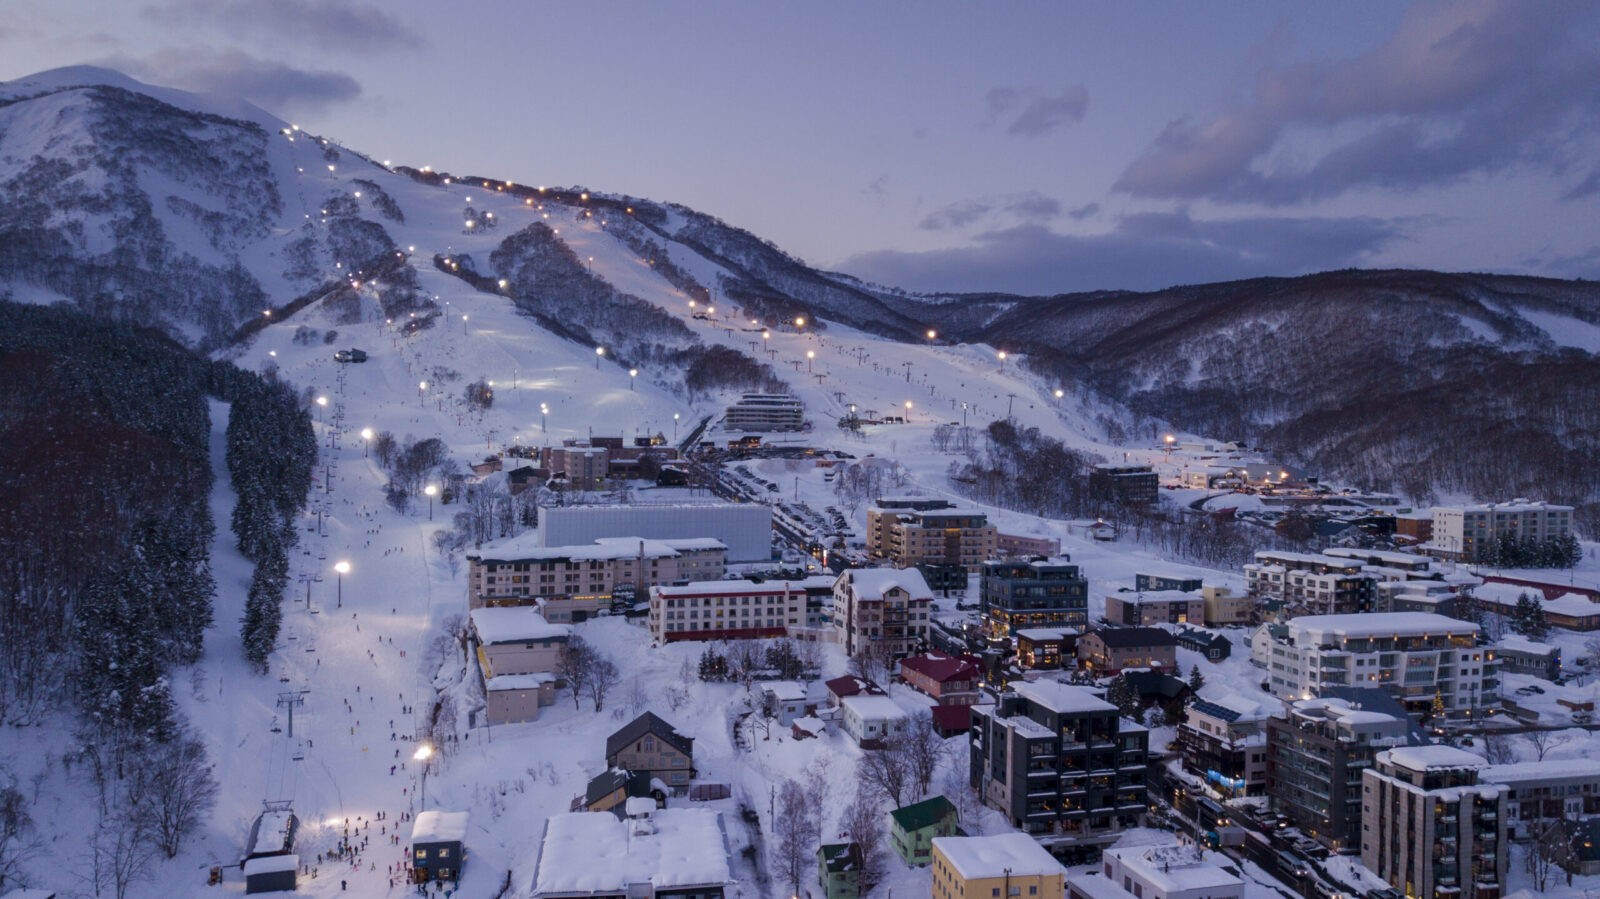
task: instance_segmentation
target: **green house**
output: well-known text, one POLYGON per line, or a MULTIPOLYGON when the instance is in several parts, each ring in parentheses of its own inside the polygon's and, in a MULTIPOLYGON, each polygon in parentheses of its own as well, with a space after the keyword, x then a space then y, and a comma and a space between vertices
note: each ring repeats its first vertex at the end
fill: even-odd
POLYGON ((824 889, 826 899, 859 899, 860 893, 859 875, 862 861, 860 846, 854 842, 822 845, 818 851, 818 878, 824 889))
POLYGON ((891 837, 896 851, 909 865, 917 866, 931 864, 931 843, 934 838, 959 835, 958 812, 949 800, 941 795, 892 811, 891 837))

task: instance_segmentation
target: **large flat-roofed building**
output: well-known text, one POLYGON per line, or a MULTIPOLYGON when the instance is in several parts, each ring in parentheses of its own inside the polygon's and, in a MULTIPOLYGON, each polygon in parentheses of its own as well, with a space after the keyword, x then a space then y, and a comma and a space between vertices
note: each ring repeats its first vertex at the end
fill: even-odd
POLYGON ((721 899, 732 880, 725 830, 719 812, 701 808, 672 808, 634 812, 631 804, 629 818, 586 812, 557 813, 548 817, 540 844, 531 893, 533 899, 658 899, 721 899))
POLYGON ((798 431, 804 427, 804 407, 800 400, 790 395, 782 394, 744 394, 737 403, 727 407, 723 426, 725 430, 765 432, 778 431, 798 431))
POLYGON ((974 706, 970 742, 970 779, 985 804, 1002 812, 1014 827, 1035 838, 1058 855, 1078 855, 1115 842, 1122 831, 1142 825, 1147 800, 1148 729, 1121 717, 1116 707, 1088 688, 1049 681, 1016 683, 994 703, 974 706))
POLYGON ((1096 499, 1123 504, 1149 504, 1156 500, 1159 490, 1159 478, 1152 466, 1143 464, 1099 463, 1089 470, 1089 490, 1096 499))
POLYGON ((1321 696, 1325 687, 1378 687, 1387 691, 1412 713, 1430 714, 1437 700, 1448 717, 1466 717, 1498 701, 1498 674, 1492 648, 1478 645, 1481 628, 1476 624, 1427 613, 1399 612, 1356 615, 1305 616, 1288 621, 1279 639, 1268 627, 1257 631, 1252 641, 1269 641, 1262 654, 1268 658, 1268 689, 1273 695, 1290 701, 1321 696))
POLYGON ((1589 758, 1553 759, 1487 766, 1478 773, 1480 782, 1503 784, 1508 788, 1507 812, 1510 839, 1525 840, 1541 835, 1544 825, 1564 820, 1573 820, 1600 815, 1600 760, 1589 758))
POLYGON ((1402 707, 1380 690, 1359 690, 1357 699, 1329 698, 1302 700, 1289 704, 1284 717, 1269 718, 1266 723, 1267 743, 1266 788, 1276 811, 1288 818, 1292 824, 1336 853, 1360 847, 1362 771, 1371 766, 1376 752, 1422 742, 1402 707))
POLYGON ((877 557, 890 559, 898 566, 940 565, 961 566, 969 573, 977 573, 982 563, 995 555, 998 529, 990 524, 985 513, 975 509, 955 507, 926 509, 903 509, 874 506, 868 509, 868 552, 877 557))
POLYGON ((932 840, 932 899, 990 899, 999 895, 1025 897, 1029 899, 1062 899, 1065 869, 1051 854, 1026 834, 1011 833, 991 836, 957 836, 937 837, 932 840))
POLYGON ((721 541, 713 538, 649 539, 634 537, 603 538, 587 545, 543 546, 525 536, 494 542, 468 554, 468 607, 474 609, 487 606, 533 605, 537 599, 575 598, 606 602, 620 585, 639 591, 661 584, 678 584, 721 577, 726 572, 727 548, 721 541))
POLYGON ((1407 896, 1497 899, 1505 894, 1508 856, 1506 813, 1509 787, 1484 782, 1479 776, 1488 763, 1472 753, 1451 746, 1435 745, 1392 749, 1377 753, 1372 767, 1363 770, 1361 864, 1407 896))
POLYGON ((1363 571, 1366 564, 1357 560, 1323 555, 1273 551, 1260 551, 1255 554, 1255 561, 1244 566, 1249 592, 1255 597, 1281 600, 1297 613, 1314 614, 1349 614, 1373 610, 1377 577, 1363 571))
POLYGON ((1238 876, 1221 866, 1230 860, 1225 856, 1211 856, 1192 844, 1163 844, 1113 848, 1104 851, 1099 873, 1134 899, 1244 899, 1246 883, 1238 876))
POLYGON ((676 586, 657 586, 650 590, 648 623, 652 638, 660 643, 694 640, 750 639, 809 635, 808 621, 811 605, 831 606, 836 576, 820 575, 797 580, 770 580, 757 583, 749 580, 727 580, 705 581, 676 586))
POLYGON ((1114 625, 1149 626, 1163 624, 1200 624, 1204 618, 1204 596, 1197 592, 1184 592, 1177 590, 1159 590, 1147 592, 1119 593, 1108 594, 1105 599, 1105 618, 1114 625))
POLYGON ((1043 628, 1052 629, 1069 628, 1080 631, 1087 627, 1087 581, 1078 566, 1062 557, 1041 561, 987 561, 982 566, 980 609, 985 633, 992 638, 1008 638, 1020 630, 1043 628))
POLYGON ((535 538, 540 546, 555 547, 586 544, 603 538, 628 537, 668 540, 709 537, 720 541, 727 547, 727 561, 736 563, 769 561, 772 557, 771 506, 752 503, 682 503, 676 504, 581 505, 542 508, 535 538))
POLYGON ((1573 507, 1518 499, 1511 502, 1434 508, 1431 538, 1432 552, 1443 557, 1472 561, 1481 561, 1490 553, 1500 534, 1508 534, 1522 541, 1542 541, 1563 538, 1572 534, 1573 507))

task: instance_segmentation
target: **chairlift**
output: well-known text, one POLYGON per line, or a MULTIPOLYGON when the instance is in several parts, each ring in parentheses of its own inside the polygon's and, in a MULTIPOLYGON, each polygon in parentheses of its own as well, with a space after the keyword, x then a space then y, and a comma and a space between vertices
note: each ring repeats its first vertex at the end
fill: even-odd
POLYGON ((279 680, 282 683, 289 683, 290 679, 288 676, 281 676, 279 680))
POLYGON ((305 754, 303 750, 297 748, 292 754, 291 759, 295 761, 301 761, 305 759, 305 754))

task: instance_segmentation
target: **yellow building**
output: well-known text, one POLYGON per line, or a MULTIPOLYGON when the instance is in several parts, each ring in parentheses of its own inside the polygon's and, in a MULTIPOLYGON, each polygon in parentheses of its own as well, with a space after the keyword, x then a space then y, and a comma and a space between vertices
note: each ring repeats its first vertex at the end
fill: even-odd
POLYGON ((932 840, 932 899, 991 899, 995 897, 1019 897, 1023 899, 1063 899, 1065 870, 1039 843, 1025 834, 1012 833, 985 837, 939 837, 932 840))

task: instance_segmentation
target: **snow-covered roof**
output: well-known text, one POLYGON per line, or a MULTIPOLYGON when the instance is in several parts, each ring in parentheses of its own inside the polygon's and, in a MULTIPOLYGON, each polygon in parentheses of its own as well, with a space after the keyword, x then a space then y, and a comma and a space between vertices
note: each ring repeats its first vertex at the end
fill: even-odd
POLYGON ((1021 833, 1009 833, 993 836, 961 837, 935 837, 932 842, 934 851, 943 855, 956 872, 966 879, 1001 877, 1007 875, 1026 876, 1038 874, 1065 874, 1065 868, 1032 837, 1021 833))
POLYGON ((662 539, 631 537, 602 537, 593 543, 551 547, 541 546, 537 543, 538 531, 530 531, 520 535, 485 544, 480 550, 468 554, 470 558, 493 562, 570 560, 577 561, 608 561, 638 557, 642 554, 646 558, 675 558, 682 552, 728 549, 722 541, 710 537, 662 539))
POLYGON ((557 679, 556 675, 548 673, 499 675, 486 679, 485 688, 488 692, 537 689, 547 683, 554 683, 557 679))
POLYGON ((1201 602, 1203 597, 1198 593, 1175 590, 1149 590, 1140 592, 1114 593, 1106 595, 1108 600, 1114 599, 1123 603, 1133 605, 1180 602, 1201 602))
POLYGON ((653 812, 654 833, 630 833, 630 824, 611 815, 580 812, 551 815, 546 826, 533 887, 533 896, 561 896, 626 893, 631 884, 649 882, 657 891, 703 885, 725 885, 731 878, 720 814, 709 809, 671 808, 653 812))
POLYGON ((1078 632, 1075 628, 1026 628, 1013 631, 1016 636, 1037 642, 1062 640, 1069 636, 1076 636, 1078 632))
POLYGON ((1540 600, 1544 612, 1577 618, 1600 615, 1600 605, 1582 594, 1567 593, 1552 599, 1545 599, 1538 588, 1512 584, 1486 583, 1473 590, 1473 597, 1504 607, 1514 607, 1519 596, 1528 595, 1540 600))
POLYGON ((469 812, 451 812, 436 810, 429 810, 418 813, 413 820, 411 841, 414 845, 418 843, 464 842, 469 820, 469 812))
MULTIPOLYGON (((264 874, 298 871, 300 858, 295 854, 285 854, 283 855, 263 856, 249 859, 243 863, 243 874, 247 877, 264 874)), ((14 899, 19 895, 26 897, 29 891, 22 891, 18 893, 6 893, 4 899, 14 899)), ((39 896, 55 895, 40 891, 39 896)))
POLYGON ((483 644, 511 643, 568 638, 571 632, 570 625, 549 623, 534 607, 485 607, 471 610, 470 617, 474 630, 483 644))
POLYGON ((794 681, 772 681, 763 683, 761 687, 762 692, 771 694, 781 701, 799 701, 803 702, 806 698, 807 693, 804 686, 794 681))
POLYGON ((1310 636, 1314 642, 1324 642, 1323 635, 1335 635, 1348 638, 1376 637, 1401 635, 1410 636, 1437 634, 1477 634, 1480 629, 1478 625, 1432 613, 1416 612, 1390 612, 1304 616, 1290 620, 1287 624, 1291 640, 1298 642, 1302 636, 1310 636))
POLYGON ((1276 708, 1281 707, 1280 703, 1274 702, 1272 707, 1234 692, 1228 692, 1215 697, 1208 696, 1197 699, 1190 708, 1214 718, 1232 723, 1262 721, 1273 715, 1276 708))
POLYGON ((1243 881, 1208 858, 1204 852, 1194 846, 1169 844, 1155 846, 1115 847, 1104 850, 1104 854, 1112 856, 1124 866, 1138 872, 1141 878, 1161 895, 1199 890, 1214 890, 1235 889, 1243 886, 1243 881))
POLYGON ((851 569, 845 572, 858 598, 868 600, 882 600, 885 593, 897 587, 909 594, 912 599, 932 599, 932 594, 922 573, 917 569, 876 568, 872 569, 851 569))
POLYGON ((1506 634, 1496 644, 1497 649, 1514 651, 1532 654, 1547 655, 1560 652, 1558 648, 1550 644, 1530 640, 1523 636, 1512 634, 1506 634))
POLYGON ((1390 763, 1414 771, 1423 771, 1434 769, 1473 768, 1481 769, 1487 766, 1485 759, 1466 750, 1441 744, 1390 749, 1379 756, 1387 755, 1390 763))
POLYGON ((1600 781, 1600 759, 1578 758, 1574 759, 1555 759, 1487 766, 1479 770, 1479 781, 1486 782, 1509 784, 1570 778, 1585 778, 1600 781))
POLYGON ((1018 694, 1058 714, 1069 714, 1082 712, 1117 711, 1117 707, 1085 687, 1065 684, 1057 681, 1015 682, 1010 688, 1018 694))
POLYGON ((262 813, 255 828, 255 839, 247 855, 279 853, 290 847, 290 839, 293 816, 292 812, 285 810, 269 810, 262 813))
POLYGON ((1133 894, 1125 890, 1102 875, 1098 869, 1083 874, 1066 877, 1066 884, 1070 887, 1069 894, 1075 896, 1081 895, 1087 899, 1133 899, 1133 894))
POLYGON ((1397 721, 1396 717, 1383 712, 1356 708, 1349 700, 1331 697, 1323 697, 1293 702, 1293 706, 1296 711, 1304 713, 1320 711, 1328 718, 1337 719, 1353 725, 1366 724, 1379 724, 1397 721))
POLYGON ((885 695, 856 695, 843 697, 840 701, 842 707, 850 709, 861 720, 882 720, 904 718, 909 714, 897 703, 885 695))
POLYGON ((664 598, 751 596, 773 596, 800 593, 809 590, 831 589, 837 578, 831 575, 817 575, 795 580, 767 580, 760 583, 744 579, 701 581, 680 585, 653 587, 652 592, 664 598))
POLYGON ((656 800, 647 796, 640 797, 628 797, 625 802, 624 809, 626 816, 632 818, 651 814, 657 810, 656 800))

